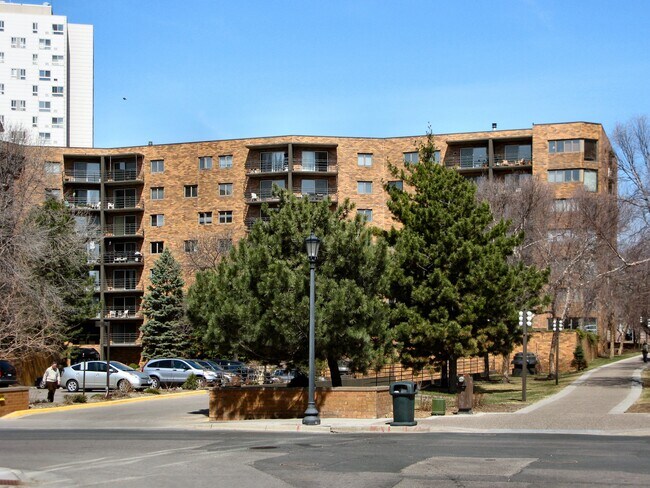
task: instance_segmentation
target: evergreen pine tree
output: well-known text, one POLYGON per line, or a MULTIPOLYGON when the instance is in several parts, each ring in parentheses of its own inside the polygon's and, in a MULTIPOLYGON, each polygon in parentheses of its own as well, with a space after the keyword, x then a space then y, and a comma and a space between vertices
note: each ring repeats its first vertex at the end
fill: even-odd
POLYGON ((573 359, 571 363, 571 366, 576 368, 579 371, 586 369, 588 365, 587 361, 585 357, 584 350, 582 344, 578 342, 573 353, 573 359))
POLYGON ((159 357, 184 357, 190 352, 191 338, 184 316, 184 298, 183 289, 184 283, 181 276, 181 266, 166 248, 154 265, 148 291, 143 300, 143 312, 148 321, 141 327, 142 336, 143 358, 148 359, 159 357))

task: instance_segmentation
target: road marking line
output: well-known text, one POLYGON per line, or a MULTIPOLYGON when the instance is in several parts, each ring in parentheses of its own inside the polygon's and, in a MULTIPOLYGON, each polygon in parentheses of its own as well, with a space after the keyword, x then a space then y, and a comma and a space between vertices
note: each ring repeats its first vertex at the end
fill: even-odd
POLYGON ((625 399, 608 412, 610 414, 623 414, 636 402, 641 395, 642 391, 642 384, 641 373, 644 368, 639 368, 634 371, 631 381, 631 388, 625 399))
POLYGON ((107 457, 101 457, 99 458, 98 458, 87 460, 58 464, 47 466, 42 468, 43 471, 51 470, 62 467, 75 466, 73 465, 82 464, 96 462, 108 459, 107 457))

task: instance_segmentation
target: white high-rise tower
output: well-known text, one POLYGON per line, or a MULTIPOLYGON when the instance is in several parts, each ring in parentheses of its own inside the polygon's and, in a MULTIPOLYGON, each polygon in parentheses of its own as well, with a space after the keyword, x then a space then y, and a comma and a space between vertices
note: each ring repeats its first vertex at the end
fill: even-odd
POLYGON ((5 129, 20 128, 27 130, 33 143, 52 146, 81 147, 92 147, 94 128, 93 83, 93 25, 68 24, 66 16, 54 15, 50 4, 35 5, 10 3, 0 0, 0 121, 5 129))

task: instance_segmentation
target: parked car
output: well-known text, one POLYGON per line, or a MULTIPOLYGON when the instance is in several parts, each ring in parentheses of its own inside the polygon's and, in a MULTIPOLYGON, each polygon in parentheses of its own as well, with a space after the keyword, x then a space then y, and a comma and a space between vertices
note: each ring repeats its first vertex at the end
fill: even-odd
POLYGON ((4 360, 0 360, 0 387, 7 387, 13 385, 17 383, 17 375, 15 367, 9 362, 4 360))
POLYGON ((296 377, 297 371, 295 370, 280 369, 276 369, 271 373, 270 382, 273 383, 279 383, 281 384, 288 383, 296 377))
MULTIPOLYGON (((107 379, 107 365, 105 361, 89 361, 72 365, 63 369, 60 382, 61 386, 72 392, 77 392, 85 385, 86 390, 103 389, 106 387, 107 379)), ((151 386, 152 382, 148 375, 134 369, 118 361, 110 361, 109 378, 109 389, 116 389, 125 392, 131 389, 144 389, 151 386)))
MULTIPOLYGON (((513 366, 513 375, 517 375, 520 374, 523 367, 523 352, 516 352, 511 363, 513 366)), ((537 356, 533 353, 527 353, 527 368, 530 373, 535 374, 537 371, 539 362, 537 356)))
POLYGON ((249 367, 246 363, 240 361, 234 360, 220 359, 216 359, 212 361, 219 365, 225 370, 231 373, 238 375, 244 383, 249 383, 254 382, 257 376, 255 369, 249 367))
POLYGON ((218 380, 222 385, 231 384, 229 383, 237 382, 239 376, 234 373, 224 370, 221 366, 214 362, 210 360, 192 360, 194 361, 206 369, 214 371, 217 374, 218 380))
POLYGON ((199 364, 189 359, 173 358, 151 359, 143 368, 143 372, 150 376, 152 383, 152 387, 158 388, 162 385, 183 384, 191 374, 195 375, 201 388, 209 384, 213 384, 219 381, 216 372, 205 368, 199 364))

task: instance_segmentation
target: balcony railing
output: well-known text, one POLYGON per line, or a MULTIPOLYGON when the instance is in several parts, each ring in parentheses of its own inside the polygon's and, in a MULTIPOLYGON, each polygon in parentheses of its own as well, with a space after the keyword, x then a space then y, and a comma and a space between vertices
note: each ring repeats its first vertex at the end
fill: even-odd
POLYGON ((143 235, 143 230, 141 229, 139 224, 106 224, 104 231, 105 236, 125 236, 136 235, 140 236, 143 235))
POLYGON ((248 161, 246 164, 246 174, 265 173, 277 173, 288 172, 288 157, 286 157, 281 161, 266 162, 256 161, 248 161))
POLYGON ((245 223, 247 230, 251 230, 254 225, 257 221, 269 222, 271 218, 267 217, 254 217, 250 218, 246 218, 245 223))
POLYGON ((274 194, 273 190, 256 190, 258 191, 245 192, 244 197, 247 203, 252 203, 256 202, 260 203, 265 202, 275 202, 279 201, 280 195, 274 194))
POLYGON ((136 344, 139 338, 140 334, 135 332, 129 333, 117 332, 111 332, 110 336, 111 338, 111 343, 116 344, 136 344))
POLYGON ((111 279, 104 281, 105 290, 110 291, 141 291, 142 289, 139 279, 135 278, 125 278, 123 279, 111 279))
POLYGON ((101 176, 99 172, 90 172, 83 170, 66 170, 64 174, 64 181, 69 182, 99 183, 101 180, 101 176))
POLYGON ((444 159, 444 165, 447 167, 452 167, 462 169, 473 169, 488 168, 488 158, 475 158, 477 159, 470 158, 452 157, 448 157, 444 159))
POLYGON ((305 162, 301 159, 294 158, 293 163, 293 171, 298 172, 326 172, 335 173, 337 170, 337 165, 336 161, 330 160, 320 160, 318 159, 314 161, 313 160, 305 162))
POLYGON ((132 306, 114 307, 109 306, 105 308, 104 317, 113 319, 116 318, 129 319, 138 318, 142 317, 138 306, 132 306))
POLYGON ((321 200, 329 196, 333 200, 335 200, 337 195, 337 188, 334 186, 327 187, 329 188, 309 191, 306 191, 300 187, 294 187, 293 192, 296 196, 304 198, 308 198, 313 201, 321 200))
POLYGON ((144 208, 144 204, 143 200, 133 196, 128 196, 124 197, 108 197, 103 200, 103 204, 105 209, 109 210, 126 209, 140 209, 144 208))
POLYGON ((133 252, 108 252, 104 254, 104 263, 108 264, 131 263, 142 263, 143 259, 142 255, 138 250, 133 252))
POLYGON ((528 166, 532 165, 532 158, 528 157, 524 158, 507 158, 503 156, 495 156, 495 167, 523 166, 528 166))
POLYGON ((66 196, 64 201, 66 206, 70 208, 76 209, 93 210, 99 210, 101 205, 99 201, 88 201, 88 199, 84 197, 80 197, 66 196))
POLYGON ((110 170, 105 173, 105 182, 118 182, 137 181, 143 179, 142 172, 134 169, 135 170, 110 170))

